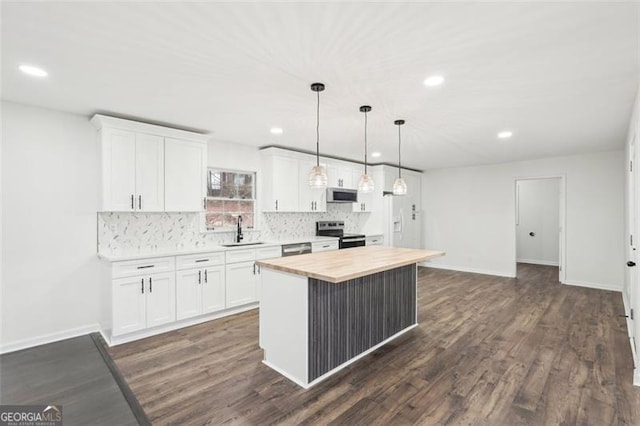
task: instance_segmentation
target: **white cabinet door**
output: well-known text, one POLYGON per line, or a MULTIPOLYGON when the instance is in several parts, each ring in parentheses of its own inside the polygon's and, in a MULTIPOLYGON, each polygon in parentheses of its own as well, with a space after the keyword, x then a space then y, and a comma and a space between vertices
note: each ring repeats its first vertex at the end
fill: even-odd
POLYGON ((226 307, 229 308, 255 302, 257 300, 256 279, 254 261, 226 265, 226 307))
POLYGON ((139 133, 135 135, 135 178, 136 194, 134 202, 136 211, 153 212, 164 211, 164 139, 159 136, 143 134, 139 133))
POLYGON ((136 147, 135 142, 136 136, 134 132, 105 128, 102 132, 102 200, 101 211, 133 211, 135 207, 134 201, 136 189, 135 185, 136 147))
POLYGON ((298 160, 285 157, 272 157, 271 177, 266 177, 271 179, 271 197, 267 200, 266 211, 293 212, 298 211, 299 205, 299 185, 303 184, 308 182, 308 174, 304 182, 299 182, 299 167, 298 160))
POLYGON ((207 267, 203 272, 202 297, 202 301, 203 313, 210 313, 224 309, 226 305, 225 290, 225 267, 223 266, 207 267))
POLYGON ((353 189, 354 187, 352 180, 353 169, 344 165, 339 165, 333 164, 328 166, 327 170, 328 178, 328 187, 344 188, 348 188, 353 189))
POLYGON ((113 280, 113 288, 113 335, 119 335, 134 332, 146 328, 146 280, 141 277, 130 277, 113 280))
MULTIPOLYGON (((374 192, 364 193, 358 190, 358 202, 352 204, 352 212, 373 212, 374 196, 374 192)), ((363 167, 360 171, 354 169, 352 176, 352 181, 354 185, 354 189, 357 189, 361 175, 365 172, 363 167)), ((374 184, 382 184, 374 180, 374 184)), ((380 189, 380 193, 382 192, 380 189)))
POLYGON ((204 211, 204 201, 206 194, 206 187, 207 159, 206 144, 197 142, 165 138, 165 211, 204 211))
POLYGON ((203 272, 199 269, 191 269, 189 270, 181 270, 176 272, 176 318, 180 320, 196 316, 202 314, 203 284, 202 286, 203 272))
POLYGON ((152 327, 175 321, 176 319, 176 303, 175 273, 152 274, 145 281, 148 287, 145 290, 147 299, 146 304, 146 320, 147 327, 152 327))
POLYGON ((326 212, 326 188, 313 188, 309 186, 308 181, 309 173, 312 167, 317 164, 314 162, 301 160, 299 163, 299 176, 298 180, 299 184, 299 202, 298 211, 303 212, 326 212))

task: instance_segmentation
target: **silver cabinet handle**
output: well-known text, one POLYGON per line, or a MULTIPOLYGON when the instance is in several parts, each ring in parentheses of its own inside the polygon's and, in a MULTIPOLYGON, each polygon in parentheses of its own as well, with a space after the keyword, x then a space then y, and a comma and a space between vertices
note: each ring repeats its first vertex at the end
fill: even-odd
POLYGON ((208 259, 199 259, 194 261, 196 262, 194 263, 206 262, 210 260, 208 259))
POLYGON ((329 248, 331 246, 329 245, 324 245, 321 247, 325 248, 329 248))
POLYGON ((141 281, 141 293, 144 294, 144 278, 142 278, 141 281))
POLYGON ((152 277, 150 277, 149 280, 149 289, 151 293, 152 291, 152 277))
POLYGON ((135 195, 131 194, 131 208, 133 211, 134 207, 134 196, 135 195))
POLYGON ((203 200, 203 209, 206 210, 206 197, 204 197, 203 200))
POLYGON ((154 265, 146 265, 142 266, 138 266, 137 269, 145 269, 154 267, 154 265))
POLYGON ((277 212, 278 208, 278 200, 275 200, 275 209, 277 212))
POLYGON ((205 270, 204 277, 205 283, 209 282, 208 281, 208 277, 207 270, 205 270))
POLYGON ((254 262, 253 267, 253 273, 255 276, 256 272, 256 265, 254 262))
POLYGON ((138 198, 138 209, 141 210, 141 195, 139 195, 138 198))
POLYGON ((202 275, 202 271, 199 271, 198 275, 199 279, 198 277, 198 283, 201 284, 201 280, 202 276, 200 275, 202 275))

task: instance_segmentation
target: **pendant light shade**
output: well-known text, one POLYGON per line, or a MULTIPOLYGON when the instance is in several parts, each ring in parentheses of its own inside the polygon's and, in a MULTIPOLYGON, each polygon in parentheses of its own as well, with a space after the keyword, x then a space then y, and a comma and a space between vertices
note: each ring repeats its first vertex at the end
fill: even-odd
POLYGON ((315 188, 322 188, 327 187, 328 179, 325 168, 319 164, 319 122, 320 100, 320 92, 325 90, 325 85, 322 83, 313 83, 311 86, 311 90, 317 93, 317 117, 316 133, 317 137, 316 144, 316 165, 312 167, 309 177, 309 186, 315 188))
POLYGON ((398 126, 398 154, 399 152, 398 158, 399 162, 398 163, 398 178, 394 181, 393 188, 393 195, 407 195, 407 187, 406 183, 401 175, 401 127, 405 122, 404 120, 397 120, 393 123, 398 126))
POLYGON ((360 178, 358 186, 358 191, 365 193, 372 192, 375 186, 372 178, 367 172, 367 123, 368 125, 367 117, 367 113, 371 111, 371 106, 360 106, 359 110, 364 113, 365 117, 364 136, 365 147, 364 154, 364 174, 360 178))

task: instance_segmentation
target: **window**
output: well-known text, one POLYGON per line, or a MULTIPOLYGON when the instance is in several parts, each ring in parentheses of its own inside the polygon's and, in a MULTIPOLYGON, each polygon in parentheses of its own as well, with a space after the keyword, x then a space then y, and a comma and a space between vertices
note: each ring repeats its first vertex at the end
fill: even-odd
POLYGON ((233 227, 237 225, 237 217, 242 215, 242 226, 246 228, 253 228, 255 224, 256 209, 255 190, 255 172, 230 171, 215 169, 208 169, 207 190, 206 226, 208 230, 233 227))

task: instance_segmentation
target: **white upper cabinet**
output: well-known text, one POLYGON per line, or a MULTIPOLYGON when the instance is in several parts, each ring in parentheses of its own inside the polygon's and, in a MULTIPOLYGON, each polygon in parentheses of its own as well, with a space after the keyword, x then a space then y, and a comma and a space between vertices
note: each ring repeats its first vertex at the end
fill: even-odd
POLYGON ((165 211, 202 211, 205 207, 207 163, 206 143, 165 138, 165 211))
POLYGON ((328 183, 328 187, 335 188, 344 188, 355 189, 357 186, 357 180, 354 186, 353 179, 354 168, 350 166, 345 165, 341 163, 332 163, 327 167, 328 183))
POLYGON ((161 137, 117 129, 105 128, 102 132, 102 178, 103 182, 102 211, 137 211, 152 212, 163 211, 164 207, 164 141, 161 137))
POLYGON ((326 188, 313 188, 309 186, 308 181, 309 174, 312 168, 316 163, 311 161, 299 160, 299 176, 298 180, 299 186, 299 200, 298 211, 303 212, 326 212, 326 188))
POLYGON ((136 196, 134 202, 136 211, 149 212, 156 212, 163 211, 164 205, 164 159, 163 138, 155 135, 139 134, 135 134, 135 180, 136 196))
POLYGON ((203 211, 206 192, 207 136, 191 132, 95 114, 91 121, 100 133, 102 173, 102 191, 99 211, 125 211, 148 212, 177 211, 203 211))
POLYGON ((263 201, 262 210, 266 212, 294 212, 299 211, 299 168, 298 159, 280 156, 266 156, 263 160, 263 201))
POLYGON ((133 211, 135 207, 136 154, 135 133, 116 129, 104 129, 101 136, 102 140, 101 148, 102 160, 102 191, 101 210, 108 211, 133 211))

